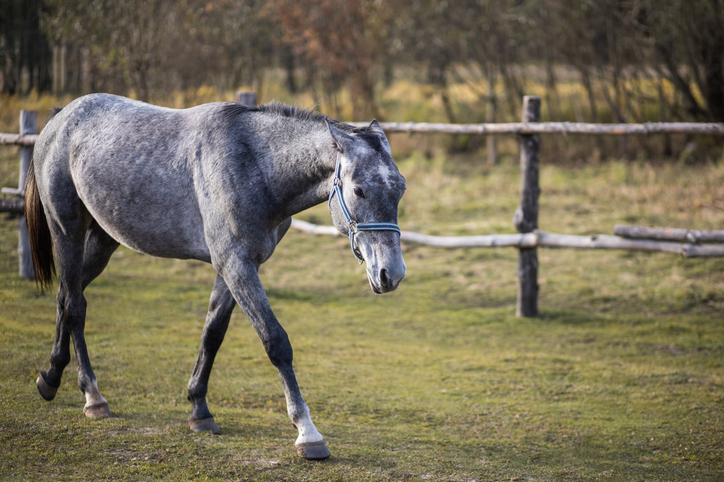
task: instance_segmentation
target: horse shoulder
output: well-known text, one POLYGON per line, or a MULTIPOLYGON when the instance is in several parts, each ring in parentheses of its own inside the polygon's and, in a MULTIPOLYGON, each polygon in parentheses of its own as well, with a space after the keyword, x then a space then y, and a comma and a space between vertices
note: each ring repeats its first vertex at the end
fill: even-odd
POLYGON ((263 192, 258 189, 259 177, 251 173, 246 176, 239 172, 227 172, 219 168, 222 162, 204 176, 202 172, 197 174, 196 193, 204 223, 205 238, 211 254, 213 264, 222 263, 230 256, 241 256, 251 259, 260 264, 267 260, 273 252, 277 241, 277 227, 270 223, 263 192))

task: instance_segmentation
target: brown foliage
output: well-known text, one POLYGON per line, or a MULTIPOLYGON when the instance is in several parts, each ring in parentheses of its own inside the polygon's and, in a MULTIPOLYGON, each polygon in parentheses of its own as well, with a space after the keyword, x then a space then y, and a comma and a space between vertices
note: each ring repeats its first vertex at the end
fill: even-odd
POLYGON ((293 48, 294 52, 311 64, 321 77, 326 95, 332 96, 344 86, 348 85, 352 98, 354 118, 367 118, 376 110, 374 106, 374 80, 373 71, 377 39, 372 36, 369 26, 369 9, 374 7, 373 3, 362 0, 349 0, 342 2, 335 0, 270 0, 269 5, 281 25, 283 41, 293 48))
MULTIPOLYGON (((533 85, 545 84, 549 120, 630 121, 724 120, 724 65, 721 54, 724 44, 724 0, 454 0, 32 0, 40 10, 51 46, 68 45, 67 65, 82 65, 86 89, 126 93, 133 89, 140 98, 148 98, 151 92, 193 88, 207 83, 225 91, 245 85, 260 91, 265 68, 284 67, 289 91, 296 91, 299 73, 304 75, 307 89, 339 118, 340 92, 350 92, 354 118, 363 120, 376 113, 375 83, 403 70, 433 87, 430 92, 442 99, 449 121, 483 121, 481 107, 455 104, 449 91, 450 83, 467 82, 480 93, 480 102, 496 112, 498 120, 517 118, 522 95, 533 85), (575 100, 575 119, 560 108, 561 84, 583 85, 584 94, 575 100)), ((16 62, 8 33, 0 40, 0 70, 8 71, 16 62)), ((0 22, 7 32, 17 23, 20 10, 7 7, 8 19, 0 22)), ((14 77, 4 74, 5 81, 29 77, 19 69, 14 77)), ((16 0, 0 0, 9 6, 27 4, 16 0)))

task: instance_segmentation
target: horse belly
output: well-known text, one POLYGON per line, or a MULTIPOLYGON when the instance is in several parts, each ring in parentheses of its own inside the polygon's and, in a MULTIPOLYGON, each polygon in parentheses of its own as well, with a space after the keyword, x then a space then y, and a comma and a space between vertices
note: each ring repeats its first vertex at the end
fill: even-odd
POLYGON ((148 166, 133 170, 119 169, 106 165, 102 169, 84 168, 81 182, 76 182, 77 191, 89 212, 104 230, 120 243, 139 252, 155 256, 186 259, 190 258, 210 261, 209 250, 205 240, 202 218, 191 182, 187 182, 180 176, 173 176, 173 171, 161 166, 148 166))

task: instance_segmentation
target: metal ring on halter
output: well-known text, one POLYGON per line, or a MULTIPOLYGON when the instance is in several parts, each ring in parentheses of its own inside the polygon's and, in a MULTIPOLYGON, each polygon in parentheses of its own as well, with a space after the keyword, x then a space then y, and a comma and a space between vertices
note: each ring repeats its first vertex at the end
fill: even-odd
POLYGON ((352 217, 347 207, 342 194, 342 181, 340 176, 341 164, 341 153, 338 152, 333 183, 333 187, 330 193, 329 200, 330 208, 332 199, 336 194, 342 212, 348 224, 348 229, 351 248, 360 265, 364 260, 361 253, 357 246, 355 239, 355 235, 361 231, 394 231, 401 235, 400 227, 393 223, 357 223, 352 217))

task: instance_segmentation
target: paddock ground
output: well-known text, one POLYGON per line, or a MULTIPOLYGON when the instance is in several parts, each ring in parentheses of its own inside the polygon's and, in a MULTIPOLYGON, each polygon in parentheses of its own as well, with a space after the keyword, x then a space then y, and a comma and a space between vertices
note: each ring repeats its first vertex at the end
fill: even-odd
MULTIPOLYGON (((298 459, 293 448, 295 431, 286 415, 280 380, 246 318, 237 309, 211 378, 209 403, 223 434, 201 436, 186 429, 190 409, 184 390, 194 363, 214 273, 203 263, 150 258, 120 248, 101 277, 88 289, 87 341, 99 384, 115 415, 103 420, 86 420, 72 360, 55 401, 43 402, 33 385, 39 370, 46 368, 54 331, 54 296, 38 294, 32 283, 18 279, 15 220, 0 220, 0 479, 135 480, 722 480, 724 465, 724 260, 614 251, 540 250, 540 319, 515 319, 517 252, 511 248, 443 250, 407 245, 404 253, 409 272, 398 291, 381 297, 372 294, 345 238, 316 237, 291 231, 261 273, 271 304, 293 342, 297 376, 316 423, 328 442, 333 457, 320 463, 298 459)), ((724 164, 686 165, 613 161, 585 166, 542 166, 541 229, 572 234, 611 233, 616 222, 715 230, 724 226, 724 164)), ((499 167, 480 167, 471 159, 444 160, 413 154, 399 163, 409 183, 399 219, 403 229, 438 234, 512 233, 511 217, 517 203, 518 172, 511 159, 499 167)), ((324 205, 300 215, 304 220, 329 223, 324 205)), ((2 180, 15 179, 15 170, 0 165, 2 180)))

